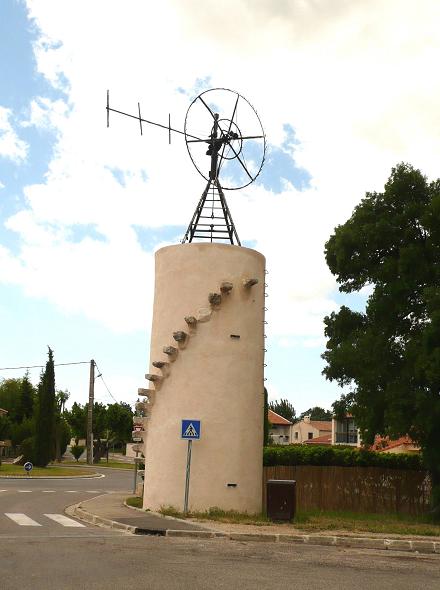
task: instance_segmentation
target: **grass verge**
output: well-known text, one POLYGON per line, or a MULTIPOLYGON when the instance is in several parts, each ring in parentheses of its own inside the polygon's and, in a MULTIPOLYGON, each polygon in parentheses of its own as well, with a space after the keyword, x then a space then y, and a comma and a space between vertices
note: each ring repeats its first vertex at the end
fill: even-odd
POLYGON ((309 511, 298 513, 293 523, 295 528, 311 532, 343 530, 353 532, 407 535, 440 536, 440 524, 434 523, 428 515, 418 517, 400 514, 385 514, 341 512, 337 511, 331 512, 309 511))
POLYGON ((136 497, 132 497, 126 498, 126 501, 127 505, 137 508, 138 508, 142 509, 142 505, 143 501, 141 497, 135 496, 136 497))
POLYGON ((3 463, 0 467, 0 476, 21 476, 25 478, 47 476, 68 476, 91 475, 90 470, 80 469, 75 468, 75 469, 50 465, 50 466, 44 468, 34 467, 29 477, 22 466, 3 463))
MULTIPOLYGON (((191 512, 185 515, 172 506, 166 506, 160 508, 159 513, 165 516, 169 516, 182 519, 190 518, 201 520, 213 520, 221 522, 241 524, 251 524, 256 525, 271 524, 271 521, 263 514, 258 515, 238 512, 233 510, 226 511, 216 507, 213 507, 206 511, 201 512, 197 511, 191 512)), ((138 508, 142 508, 142 498, 138 497, 128 497, 125 502, 130 506, 138 508)))
MULTIPOLYGON (((440 525, 431 521, 429 516, 413 517, 409 515, 389 514, 365 514, 346 512, 325 512, 315 511, 299 512, 291 523, 273 523, 265 514, 255 514, 241 513, 233 510, 227 511, 215 507, 203 512, 192 512, 185 515, 172 506, 166 506, 158 510, 161 514, 177 518, 193 518, 199 520, 208 520, 226 523, 265 526, 278 525, 283 524, 286 528, 286 533, 291 529, 307 532, 328 532, 341 531, 355 533, 364 533, 427 536, 440 536, 440 525)), ((136 497, 131 497, 126 499, 127 504, 142 509, 142 498, 136 497)))
POLYGON ((174 506, 166 506, 160 508, 159 512, 164 515, 179 518, 191 518, 199 520, 210 520, 227 523, 243 524, 262 525, 272 524, 266 515, 262 514, 253 514, 243 513, 233 510, 223 510, 217 507, 212 507, 205 511, 197 511, 189 512, 186 516, 181 512, 179 512, 174 506))
MULTIPOLYGON (((114 461, 109 461, 108 464, 105 460, 101 460, 100 463, 93 465, 100 468, 106 467, 111 468, 125 469, 129 469, 134 470, 134 464, 130 463, 114 461)), ((72 465, 70 466, 77 465, 87 465, 86 461, 81 461, 77 462, 73 461, 63 461, 63 465, 72 465)))

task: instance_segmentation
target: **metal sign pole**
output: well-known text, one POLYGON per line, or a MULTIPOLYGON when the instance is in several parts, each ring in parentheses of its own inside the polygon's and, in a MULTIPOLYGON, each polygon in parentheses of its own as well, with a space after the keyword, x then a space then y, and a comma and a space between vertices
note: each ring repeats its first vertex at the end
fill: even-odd
POLYGON ((184 508, 184 514, 186 515, 188 512, 189 485, 190 481, 191 454, 192 448, 192 441, 190 438, 188 441, 187 454, 186 477, 185 487, 184 508))
POLYGON ((137 480, 137 476, 138 464, 137 460, 136 460, 138 456, 138 451, 136 451, 135 465, 134 468, 134 476, 133 491, 134 495, 136 492, 137 480))

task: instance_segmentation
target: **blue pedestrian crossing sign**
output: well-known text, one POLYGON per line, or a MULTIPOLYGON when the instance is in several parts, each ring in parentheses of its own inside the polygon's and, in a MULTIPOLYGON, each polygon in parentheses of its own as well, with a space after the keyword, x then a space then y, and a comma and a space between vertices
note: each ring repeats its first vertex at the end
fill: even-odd
POLYGON ((181 439, 196 440, 200 439, 201 429, 201 420, 195 420, 183 419, 181 427, 181 439))

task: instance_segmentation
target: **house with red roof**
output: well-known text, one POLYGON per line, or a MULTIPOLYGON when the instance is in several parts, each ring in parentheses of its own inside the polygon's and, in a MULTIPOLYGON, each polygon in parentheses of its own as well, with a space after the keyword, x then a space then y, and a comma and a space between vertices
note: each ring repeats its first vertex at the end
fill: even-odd
POLYGON ((331 431, 330 433, 310 439, 304 441, 304 444, 309 445, 331 446, 332 444, 332 438, 331 431))
POLYGON ((270 409, 268 409, 269 433, 269 437, 272 442, 276 444, 290 444, 291 440, 291 428, 293 423, 282 416, 276 413, 270 409))
POLYGON ((316 444, 331 444, 332 421, 311 420, 311 416, 305 416, 303 419, 292 425, 292 443, 304 443, 314 441, 314 442, 318 439, 322 440, 316 444))
POLYGON ((417 453, 421 451, 420 446, 415 443, 408 435, 402 436, 397 439, 392 440, 388 437, 383 437, 379 435, 376 435, 374 443, 371 449, 379 452, 390 453, 417 453))

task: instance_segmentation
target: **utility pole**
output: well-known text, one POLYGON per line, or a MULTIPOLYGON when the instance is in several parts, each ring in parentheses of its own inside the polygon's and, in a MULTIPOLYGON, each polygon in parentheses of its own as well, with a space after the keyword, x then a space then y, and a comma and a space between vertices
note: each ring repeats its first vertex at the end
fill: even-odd
POLYGON ((89 392, 88 410, 87 419, 87 463, 93 466, 93 439, 92 424, 93 416, 94 394, 95 370, 95 361, 92 359, 90 362, 90 369, 89 392))

